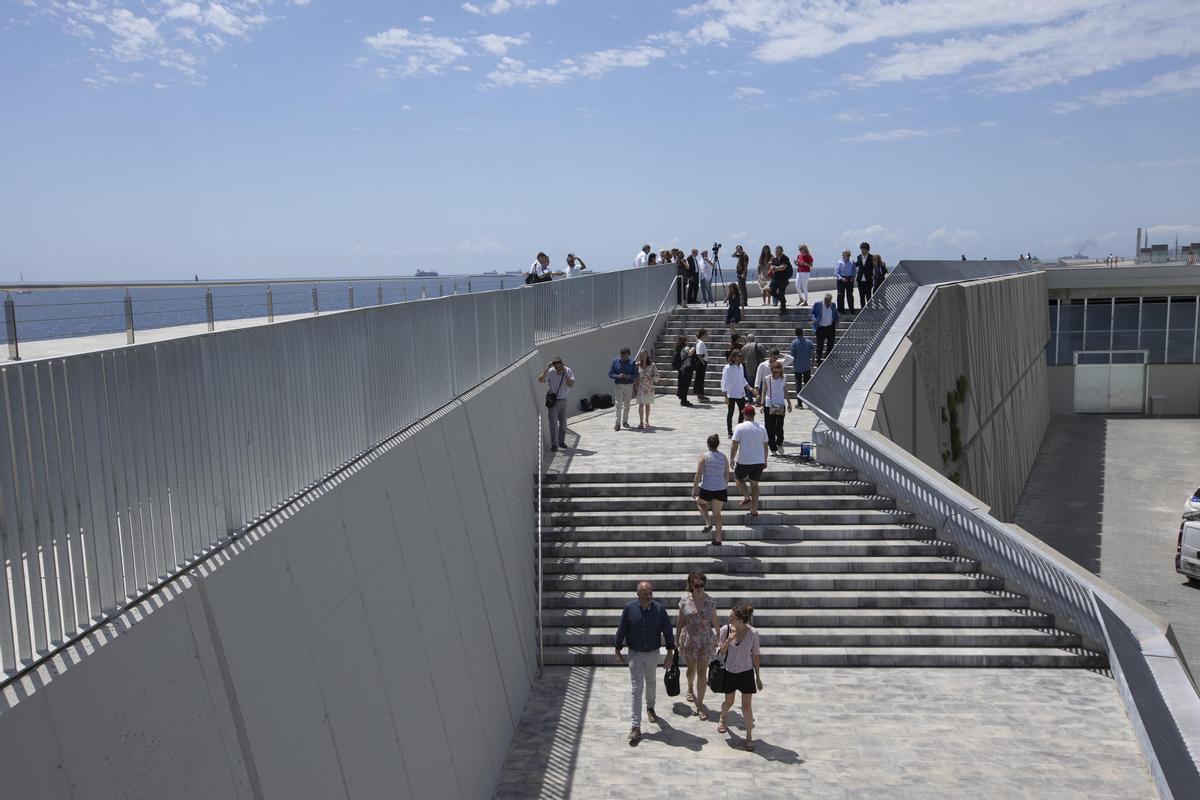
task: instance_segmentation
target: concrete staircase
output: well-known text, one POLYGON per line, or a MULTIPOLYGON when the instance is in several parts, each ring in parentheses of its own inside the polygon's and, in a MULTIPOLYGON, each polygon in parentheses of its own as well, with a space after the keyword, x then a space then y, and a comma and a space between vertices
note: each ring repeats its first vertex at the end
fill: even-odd
POLYGON ((710 546, 690 496, 691 475, 679 472, 573 473, 546 476, 543 505, 544 539, 545 663, 550 664, 616 665, 612 642, 622 606, 633 598, 637 580, 652 580, 656 596, 674 615, 689 570, 703 569, 723 623, 734 604, 748 601, 756 607, 755 623, 762 633, 765 665, 822 666, 1096 667, 1105 664, 1101 654, 1080 649, 1079 636, 1055 628, 1051 616, 1030 610, 1027 598, 1005 589, 1003 579, 980 572, 979 563, 919 524, 850 470, 793 466, 774 461, 764 477, 760 515, 752 524, 731 490, 732 509, 725 513, 725 545, 710 546))
MULTIPOLYGON (((723 397, 719 390, 721 370, 724 366, 730 338, 728 328, 724 325, 725 307, 707 307, 693 305, 686 309, 677 308, 670 313, 663 331, 655 342, 650 355, 661 373, 657 383, 658 393, 674 393, 677 383, 677 371, 670 366, 678 336, 688 336, 689 344, 695 344, 695 333, 702 328, 708 329, 710 354, 705 386, 714 400, 723 397)), ((813 341, 810 307, 798 308, 791 305, 785 316, 780 317, 777 308, 760 306, 757 297, 750 307, 743 309, 743 321, 737 325, 738 333, 744 336, 752 332, 767 352, 776 347, 787 353, 794 338, 795 327, 803 327, 808 338, 813 341)), ((845 315, 839 322, 838 336, 853 322, 853 316, 845 315)), ((794 391, 794 378, 791 369, 785 370, 789 393, 794 391)))

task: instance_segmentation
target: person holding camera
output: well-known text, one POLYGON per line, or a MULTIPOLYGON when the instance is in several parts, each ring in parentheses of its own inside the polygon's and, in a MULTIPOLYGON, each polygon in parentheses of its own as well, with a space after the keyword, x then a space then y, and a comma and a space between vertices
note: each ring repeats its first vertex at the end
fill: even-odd
POLYGON ((567 447, 565 440, 569 389, 575 382, 573 371, 565 365, 561 357, 557 357, 548 363, 537 379, 539 383, 546 383, 549 390, 546 395, 546 405, 548 416, 549 431, 552 451, 567 447))
POLYGON ((748 298, 747 281, 749 260, 749 256, 744 250, 742 245, 736 245, 733 255, 736 261, 736 266, 735 268, 739 293, 742 307, 748 307, 748 298))
POLYGON ((576 277, 583 274, 587 267, 583 259, 578 257, 574 253, 569 253, 566 257, 567 268, 566 273, 567 277, 576 277))
POLYGON ((700 282, 701 298, 706 306, 710 306, 715 304, 712 289, 712 279, 714 264, 709 258, 709 250, 704 250, 700 256, 700 282))

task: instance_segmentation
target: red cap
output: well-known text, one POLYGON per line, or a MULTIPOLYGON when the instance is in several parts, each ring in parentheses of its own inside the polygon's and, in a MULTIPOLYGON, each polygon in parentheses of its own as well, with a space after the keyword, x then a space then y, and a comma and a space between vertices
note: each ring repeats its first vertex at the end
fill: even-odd
POLYGON ((746 404, 742 409, 743 416, 754 416, 756 412, 755 406, 751 404, 746 404))

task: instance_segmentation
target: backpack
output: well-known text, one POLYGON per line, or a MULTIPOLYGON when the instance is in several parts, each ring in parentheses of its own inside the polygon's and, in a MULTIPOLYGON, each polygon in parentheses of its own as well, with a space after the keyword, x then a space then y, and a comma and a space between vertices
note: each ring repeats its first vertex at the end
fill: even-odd
POLYGON ((585 397, 580 399, 579 404, 580 409, 581 413, 585 413, 589 412, 593 410, 592 404, 589 398, 585 397))
POLYGON ((683 347, 674 353, 671 364, 672 369, 677 370, 681 369, 682 365, 682 357, 683 347))

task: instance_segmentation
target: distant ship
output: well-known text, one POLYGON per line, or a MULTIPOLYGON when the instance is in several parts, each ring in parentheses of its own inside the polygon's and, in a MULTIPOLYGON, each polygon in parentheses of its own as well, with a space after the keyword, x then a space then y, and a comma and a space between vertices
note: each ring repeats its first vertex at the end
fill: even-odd
POLYGON ((509 270, 503 274, 510 275, 521 275, 526 274, 521 270, 509 270))
POLYGON ((486 271, 481 274, 485 275, 499 275, 498 271, 494 270, 490 270, 492 271, 486 271))
POLYGON ((440 274, 436 271, 432 271, 422 270, 418 269, 415 274, 416 277, 436 277, 440 274))

